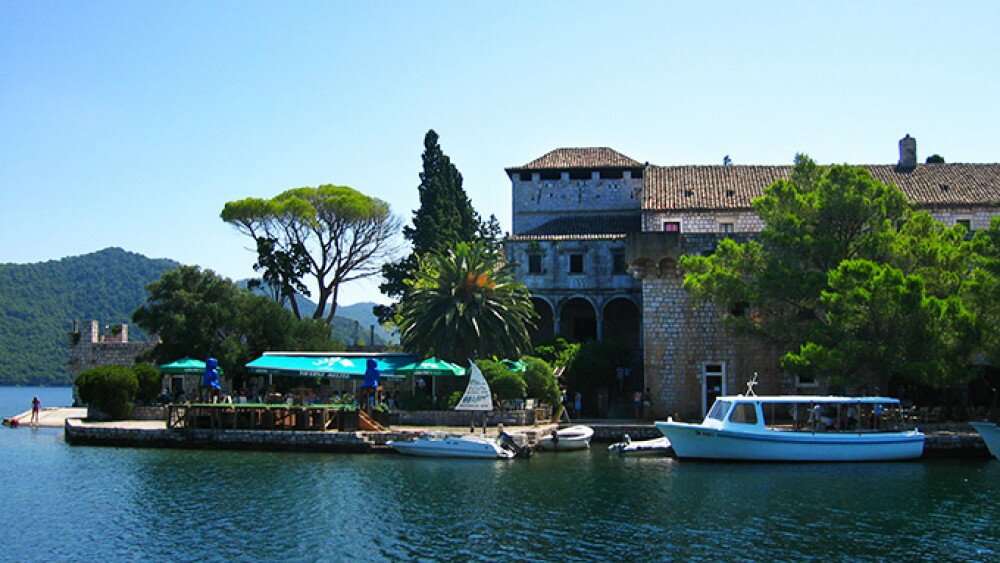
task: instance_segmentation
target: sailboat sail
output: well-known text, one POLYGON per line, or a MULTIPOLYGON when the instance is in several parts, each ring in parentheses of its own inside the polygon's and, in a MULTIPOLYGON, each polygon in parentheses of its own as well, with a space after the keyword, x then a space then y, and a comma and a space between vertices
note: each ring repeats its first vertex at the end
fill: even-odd
POLYGON ((484 376, 475 363, 470 360, 470 379, 464 394, 455 410, 482 411, 491 411, 493 408, 491 391, 487 382, 484 376))

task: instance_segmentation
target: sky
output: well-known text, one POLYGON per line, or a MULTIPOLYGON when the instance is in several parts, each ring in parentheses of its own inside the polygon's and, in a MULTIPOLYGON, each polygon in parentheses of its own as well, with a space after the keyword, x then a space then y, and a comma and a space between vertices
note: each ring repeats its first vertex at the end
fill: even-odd
MULTIPOLYGON (((728 154, 735 164, 790 164, 798 151, 822 163, 896 163, 899 139, 908 133, 917 139, 919 161, 936 152, 950 162, 1000 161, 1000 38, 1000 2, 542 2, 376 1, 360 2, 94 1, 0 0, 0 263, 43 262, 114 247, 206 268, 236 280, 254 276, 251 242, 218 217, 227 200, 273 196, 293 187, 342 184, 387 201, 405 222, 419 205, 417 189, 423 136, 431 128, 462 175, 473 206, 485 217, 495 213, 505 231, 511 227, 510 183, 503 168, 523 164, 559 147, 609 146, 637 160, 660 165, 717 164, 728 154)), ((343 290, 340 304, 384 300, 375 280, 355 282, 343 290)))

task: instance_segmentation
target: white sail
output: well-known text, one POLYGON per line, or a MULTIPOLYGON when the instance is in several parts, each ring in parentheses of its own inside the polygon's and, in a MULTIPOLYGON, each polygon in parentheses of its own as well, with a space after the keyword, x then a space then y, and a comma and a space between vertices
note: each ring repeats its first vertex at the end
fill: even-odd
POLYGON ((470 360, 470 379, 464 394, 460 402, 454 410, 483 411, 493 411, 492 396, 491 391, 484 376, 475 363, 470 360))

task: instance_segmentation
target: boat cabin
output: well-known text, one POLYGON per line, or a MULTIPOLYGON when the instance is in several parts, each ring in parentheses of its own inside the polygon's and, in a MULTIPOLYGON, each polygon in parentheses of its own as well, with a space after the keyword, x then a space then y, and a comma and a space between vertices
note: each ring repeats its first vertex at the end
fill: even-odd
POLYGON ((883 397, 793 396, 719 396, 705 418, 703 425, 719 428, 723 427, 795 432, 899 432, 905 430, 905 417, 898 399, 883 397))

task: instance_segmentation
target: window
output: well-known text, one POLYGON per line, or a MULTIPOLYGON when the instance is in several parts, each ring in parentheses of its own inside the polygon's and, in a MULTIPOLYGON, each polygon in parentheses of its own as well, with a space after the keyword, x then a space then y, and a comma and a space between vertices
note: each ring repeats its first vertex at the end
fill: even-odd
POLYGON ((542 254, 529 254, 528 261, 528 274, 542 274, 542 254))
POLYGON ((569 272, 575 274, 580 274, 584 272, 584 254, 571 254, 570 257, 569 272))
POLYGON ((757 419, 758 421, 755 404, 750 403, 739 403, 734 407, 730 418, 730 422, 748 424, 757 424, 757 419))
POLYGON ((796 387, 801 388, 815 388, 819 386, 819 384, 815 376, 816 375, 808 375, 803 374, 799 375, 796 375, 796 387))
POLYGON ((623 179, 623 170, 600 170, 600 177, 603 179, 623 179))
POLYGON ((716 401, 713 405, 707 416, 708 418, 722 421, 728 412, 730 404, 728 401, 716 401))
POLYGON ((562 175, 558 172, 543 172, 539 175, 541 180, 560 180, 562 175))
POLYGON ((721 222, 720 225, 720 231, 723 233, 734 233, 734 223, 730 222, 721 222))
POLYGON ((590 180, 592 177, 592 173, 587 170, 574 170, 569 172, 569 180, 590 180))
POLYGON ((523 172, 518 176, 520 176, 520 180, 523 182, 527 182, 532 181, 532 174, 529 172, 523 172))
POLYGON ((965 228, 967 232, 971 232, 971 219, 965 218, 961 219, 957 219, 956 221, 956 225, 960 225, 964 227, 965 228))
POLYGON ((665 221, 663 224, 663 228, 664 232, 680 232, 680 221, 665 221))
POLYGON ((612 268, 612 275, 627 275, 627 267, 625 254, 621 252, 614 252, 612 256, 613 261, 612 268))

